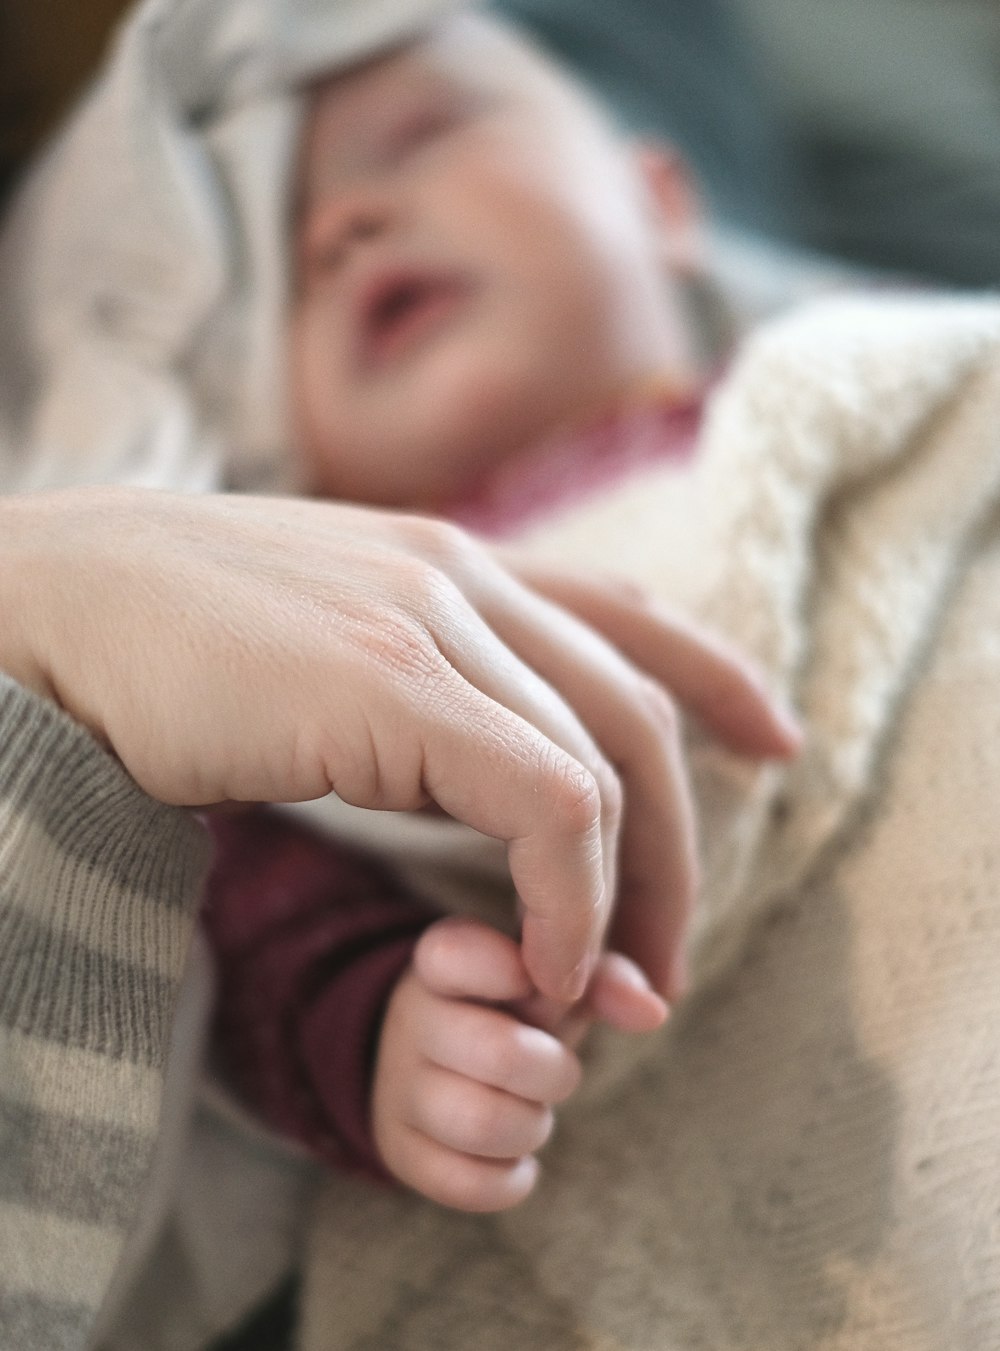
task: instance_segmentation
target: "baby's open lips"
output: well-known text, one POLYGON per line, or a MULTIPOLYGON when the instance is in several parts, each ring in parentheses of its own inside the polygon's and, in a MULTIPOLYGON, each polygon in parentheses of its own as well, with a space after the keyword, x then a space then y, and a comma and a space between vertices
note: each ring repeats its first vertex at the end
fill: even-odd
POLYGON ((362 291, 357 309, 360 355, 363 365, 374 368, 406 354, 453 316, 471 289, 468 279, 454 273, 399 269, 381 275, 362 291))

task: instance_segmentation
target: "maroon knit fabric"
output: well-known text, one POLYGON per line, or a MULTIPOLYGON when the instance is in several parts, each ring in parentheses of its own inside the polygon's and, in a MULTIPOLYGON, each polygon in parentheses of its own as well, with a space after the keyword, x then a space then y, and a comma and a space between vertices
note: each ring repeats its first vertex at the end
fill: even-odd
POLYGON ((372 858, 328 840, 275 810, 259 808, 210 818, 217 854, 207 888, 204 919, 219 974, 214 1040, 221 1071, 239 1097, 272 1129, 302 1144, 325 1161, 385 1177, 371 1136, 369 1105, 372 1065, 385 1006, 423 931, 437 916, 388 869, 372 858))

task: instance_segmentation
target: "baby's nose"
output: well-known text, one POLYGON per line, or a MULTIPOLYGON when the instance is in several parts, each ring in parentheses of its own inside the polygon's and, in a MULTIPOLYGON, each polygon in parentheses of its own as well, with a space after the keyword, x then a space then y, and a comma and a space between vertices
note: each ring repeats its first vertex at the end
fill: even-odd
POLYGON ((356 246, 378 239, 391 229, 395 215, 394 208, 388 198, 374 191, 355 191, 330 202, 324 223, 322 251, 327 263, 339 261, 356 246))
POLYGON ((377 237, 387 227, 389 214, 385 208, 370 203, 354 205, 345 215, 342 230, 346 240, 363 240, 377 237))

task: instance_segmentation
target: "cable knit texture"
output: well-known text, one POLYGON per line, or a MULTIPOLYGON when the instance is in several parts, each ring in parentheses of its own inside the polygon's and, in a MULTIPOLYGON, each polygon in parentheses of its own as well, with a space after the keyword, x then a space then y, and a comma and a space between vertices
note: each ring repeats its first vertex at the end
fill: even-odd
POLYGON ((584 1093, 563 1113, 538 1193, 521 1209, 493 1219, 449 1215, 406 1195, 359 1196, 348 1179, 330 1178, 313 1227, 301 1345, 311 1351, 664 1351, 978 1351, 1000 1344, 1000 1231, 997 1226, 1000 989, 998 677, 1000 659, 1000 308, 992 301, 882 299, 824 306, 779 324, 754 341, 715 401, 695 474, 655 471, 530 533, 525 547, 560 562, 615 564, 662 595, 692 603, 753 652, 808 718, 808 747, 793 771, 755 770, 693 739, 707 879, 695 948, 696 992, 662 1035, 634 1044, 598 1037, 584 1093))

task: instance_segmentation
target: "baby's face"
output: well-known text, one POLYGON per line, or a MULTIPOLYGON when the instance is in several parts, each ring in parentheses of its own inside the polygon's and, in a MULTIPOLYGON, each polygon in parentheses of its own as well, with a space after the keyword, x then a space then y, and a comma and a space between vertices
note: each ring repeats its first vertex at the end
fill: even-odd
POLYGON ((528 445, 563 422, 611 400, 632 381, 684 362, 684 345, 664 268, 662 219, 619 141, 577 90, 514 38, 483 18, 466 16, 444 23, 432 37, 323 85, 314 94, 302 149, 296 223, 296 279, 290 350, 292 404, 308 489, 339 498, 428 509, 445 506, 493 460, 528 445))

